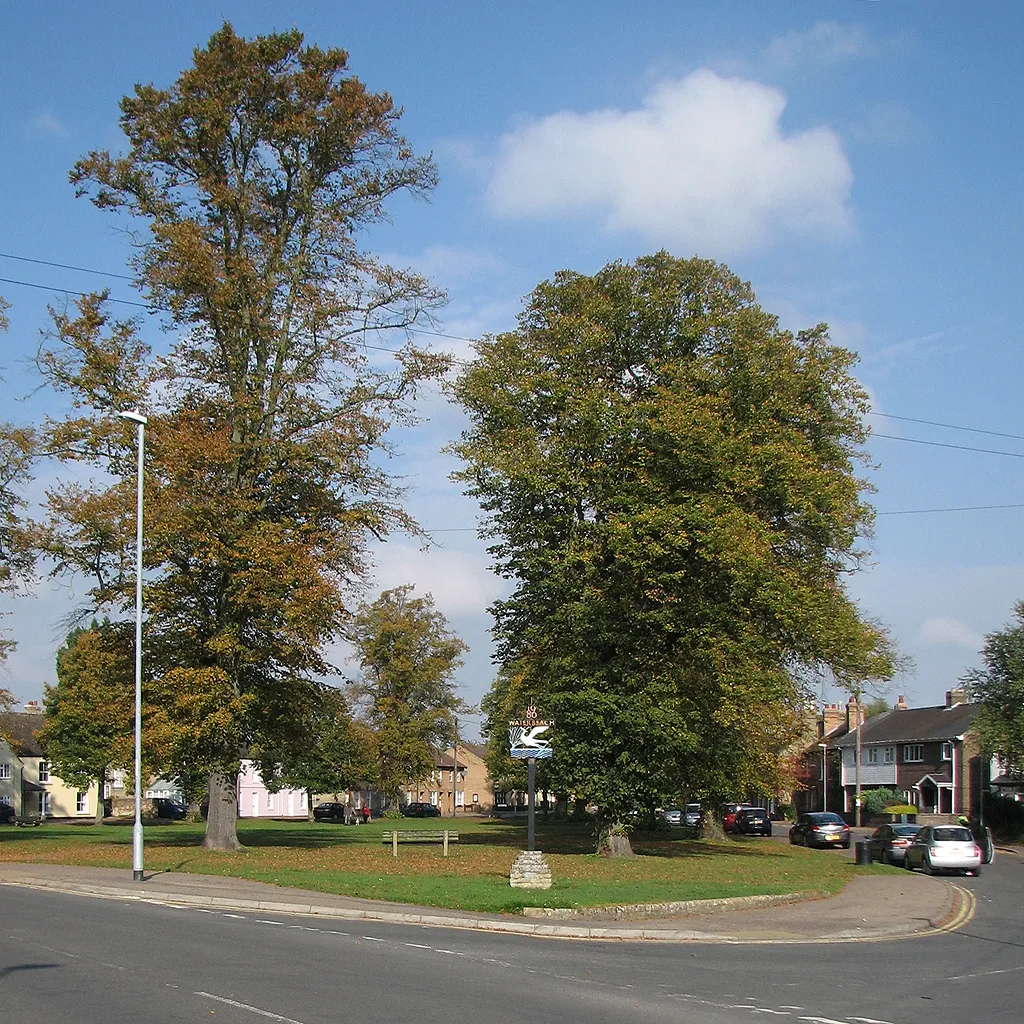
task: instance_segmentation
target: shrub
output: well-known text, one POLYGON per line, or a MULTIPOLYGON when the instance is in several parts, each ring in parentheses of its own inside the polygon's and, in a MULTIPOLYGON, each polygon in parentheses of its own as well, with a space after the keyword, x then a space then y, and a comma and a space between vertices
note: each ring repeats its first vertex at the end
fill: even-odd
POLYGON ((895 790, 886 788, 880 788, 863 791, 861 795, 862 803, 862 813, 872 816, 878 815, 886 811, 891 806, 905 803, 902 794, 895 790))
POLYGON ((1017 839, 1024 835, 1024 803, 1019 802, 1010 797, 999 795, 990 796, 986 794, 984 805, 984 816, 985 822, 997 836, 1005 840, 1017 839))

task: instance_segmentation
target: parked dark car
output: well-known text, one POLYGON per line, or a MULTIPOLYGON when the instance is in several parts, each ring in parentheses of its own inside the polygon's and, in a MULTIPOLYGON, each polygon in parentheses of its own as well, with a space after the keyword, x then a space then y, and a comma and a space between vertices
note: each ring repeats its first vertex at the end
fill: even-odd
POLYGON ((840 846, 845 849, 849 849, 851 844, 850 829, 840 816, 832 812, 809 812, 801 815, 789 830, 789 842, 794 845, 824 848, 832 846, 840 846))
POLYGON ((762 808, 746 808, 737 813, 733 830, 741 835, 751 835, 772 836, 772 822, 766 810, 762 808))
POLYGON ((902 864, 907 850, 920 830, 920 825, 895 823, 882 825, 876 829, 869 838, 872 860, 888 864, 902 864))
POLYGON ((727 833, 735 831, 736 816, 743 810, 747 809, 748 805, 737 803, 726 803, 723 808, 723 830, 727 833))
POLYGON ((344 804, 337 802, 323 802, 316 805, 313 809, 313 816, 315 821, 330 822, 344 822, 345 818, 345 808, 344 804))
POLYGON ((402 808, 402 814, 407 817, 440 817, 441 813, 439 808, 432 804, 424 802, 413 802, 406 805, 402 808))
POLYGON ((0 804, 0 822, 9 824, 13 823, 16 817, 16 813, 14 807, 4 804, 0 804))
POLYGON ((184 820, 187 815, 187 809, 181 804, 171 799, 165 798, 158 798, 153 800, 154 812, 159 818, 169 820, 184 820))

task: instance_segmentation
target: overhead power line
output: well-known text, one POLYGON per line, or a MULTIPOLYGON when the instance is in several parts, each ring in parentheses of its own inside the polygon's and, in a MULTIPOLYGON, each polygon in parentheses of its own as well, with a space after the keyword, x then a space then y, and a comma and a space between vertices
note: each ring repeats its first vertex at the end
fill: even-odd
POLYGON ((871 411, 866 415, 882 417, 889 419, 926 425, 1005 438, 1017 440, 1024 440, 1024 435, 1020 435, 978 428, 970 427, 887 413, 871 411))
POLYGON ((873 432, 870 436, 924 445, 970 452, 990 454, 1013 458, 1024 459, 1024 453, 1010 452, 973 447, 900 436, 873 432))
POLYGON ((972 511, 1018 509, 1024 508, 1024 503, 1019 504, 1005 504, 932 508, 875 512, 877 516, 913 515, 939 513, 965 512, 972 511))

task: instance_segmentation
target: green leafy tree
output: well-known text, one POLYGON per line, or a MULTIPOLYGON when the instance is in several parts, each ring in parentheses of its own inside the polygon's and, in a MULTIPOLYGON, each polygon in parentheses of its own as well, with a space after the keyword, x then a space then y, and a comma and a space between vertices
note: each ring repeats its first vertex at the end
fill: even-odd
POLYGON ((892 710, 889 701, 883 697, 874 697, 864 706, 864 714, 865 718, 875 717, 879 715, 887 713, 892 710))
POLYGON ((130 323, 111 323, 101 295, 82 300, 75 315, 54 314, 55 336, 38 358, 44 376, 74 407, 71 417, 49 425, 45 447, 52 456, 93 466, 114 485, 62 484, 49 492, 49 519, 39 529, 39 543, 60 571, 90 573, 94 605, 128 611, 132 602, 135 428, 114 415, 138 407, 150 418, 146 431, 146 674, 163 705, 160 743, 173 763, 206 773, 210 804, 205 846, 217 850, 237 849, 236 781, 240 758, 252 750, 285 747, 312 700, 313 681, 334 671, 324 652, 348 621, 353 593, 368 572, 367 543, 397 528, 415 529, 385 468, 390 426, 410 419, 417 384, 445 370, 447 361, 407 343, 386 360, 363 346, 379 330, 410 327, 443 297, 419 276, 384 264, 359 246, 360 230, 384 218, 386 200, 397 193, 426 194, 436 181, 431 160, 415 156, 396 128, 400 113, 386 93, 374 94, 349 72, 345 51, 306 46, 297 30, 244 40, 226 23, 169 88, 141 84, 121 104, 126 153, 93 152, 76 164, 70 178, 99 208, 124 215, 141 228, 135 264, 140 290, 167 315, 174 336, 166 351, 153 352, 130 323))
POLYGON ((45 722, 39 740, 56 773, 66 782, 85 790, 94 782, 98 785, 96 820, 102 819, 104 786, 110 769, 128 769, 134 758, 134 634, 128 623, 93 622, 90 627, 73 631, 57 654, 56 665, 57 685, 46 686, 44 694, 45 722))
POLYGON ((485 509, 496 570, 516 586, 511 596, 495 605, 497 653, 501 666, 518 665, 526 687, 558 724, 551 772, 559 787, 597 805, 613 833, 628 811, 653 805, 681 789, 722 799, 739 779, 769 784, 782 754, 773 734, 750 726, 767 709, 795 721, 807 695, 807 680, 823 669, 860 678, 890 674, 892 654, 886 634, 862 618, 843 584, 865 554, 856 546, 873 522, 863 480, 866 396, 852 375, 853 354, 831 343, 823 324, 794 336, 758 305, 751 289, 721 264, 660 253, 629 264, 614 263, 592 276, 565 271, 534 289, 514 331, 484 339, 453 389, 471 422, 455 449, 467 466, 458 476, 485 509))
POLYGON ((963 678, 972 699, 982 704, 975 726, 983 751, 998 755, 1005 772, 1016 775, 1024 775, 1024 601, 1016 602, 1013 620, 1001 629, 986 635, 981 654, 984 668, 971 670, 963 678))
POLYGON ((353 719, 346 696, 334 687, 322 686, 294 745, 278 759, 261 758, 261 774, 271 788, 285 786, 307 790, 308 796, 308 816, 312 820, 314 795, 320 793, 339 793, 353 787, 369 784, 374 780, 376 765, 374 736, 366 724, 353 719))
POLYGON ((435 608, 432 596, 416 597, 411 584, 384 591, 375 602, 361 605, 351 632, 362 674, 357 688, 366 708, 366 717, 374 732, 377 762, 376 779, 390 806, 397 805, 403 788, 427 777, 433 768, 433 753, 453 739, 454 714, 460 707, 452 676, 461 663, 466 644, 449 629, 444 615, 435 608))

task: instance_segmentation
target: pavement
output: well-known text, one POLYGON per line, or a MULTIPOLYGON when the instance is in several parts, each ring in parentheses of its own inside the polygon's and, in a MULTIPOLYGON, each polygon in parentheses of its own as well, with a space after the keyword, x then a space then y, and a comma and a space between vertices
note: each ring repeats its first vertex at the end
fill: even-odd
POLYGON ((382 902, 283 887, 236 878, 169 872, 148 872, 140 883, 133 881, 129 870, 42 864, 1 863, 0 883, 86 896, 238 912, 251 912, 489 931, 550 938, 715 943, 787 943, 875 941, 949 932, 963 926, 974 916, 974 894, 947 880, 908 872, 897 876, 859 875, 837 896, 813 898, 798 894, 780 897, 757 897, 593 910, 556 918, 490 914, 382 902))

